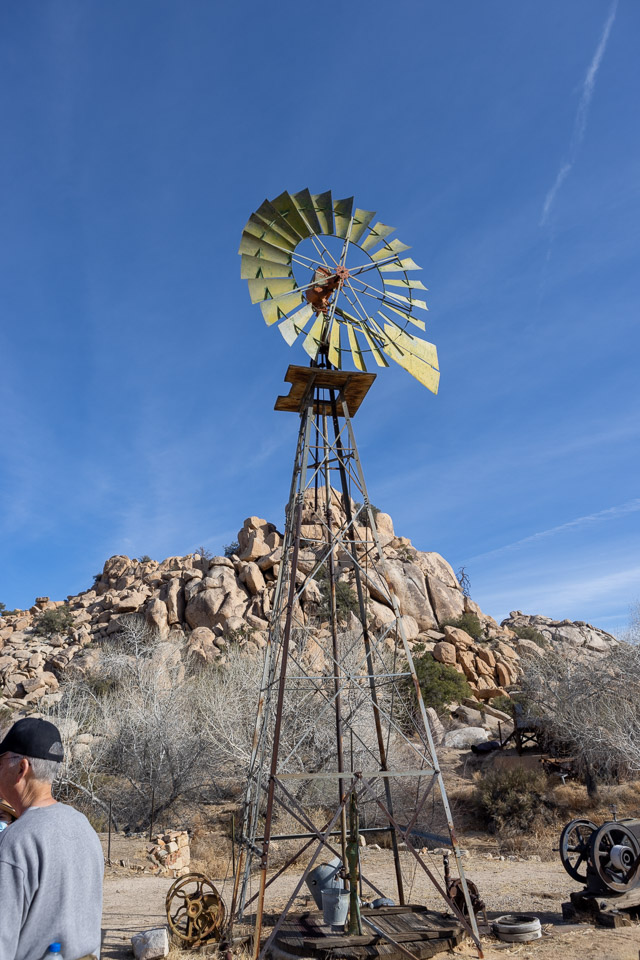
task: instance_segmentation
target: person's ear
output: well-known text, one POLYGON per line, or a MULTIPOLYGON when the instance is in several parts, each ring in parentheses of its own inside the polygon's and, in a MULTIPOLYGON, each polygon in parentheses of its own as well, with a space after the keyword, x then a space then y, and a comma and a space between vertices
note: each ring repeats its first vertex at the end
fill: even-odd
POLYGON ((29 759, 22 757, 18 766, 18 774, 16 780, 18 782, 26 778, 30 765, 29 759))

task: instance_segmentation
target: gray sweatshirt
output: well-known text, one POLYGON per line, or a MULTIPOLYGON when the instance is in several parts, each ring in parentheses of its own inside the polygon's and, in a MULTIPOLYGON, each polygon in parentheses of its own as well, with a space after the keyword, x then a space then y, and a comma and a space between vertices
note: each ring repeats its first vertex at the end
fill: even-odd
POLYGON ((12 824, 0 833, 0 960, 41 960, 52 942, 60 942, 63 960, 76 960, 88 954, 99 955, 101 934, 102 894, 104 862, 100 841, 85 816, 69 806, 58 803, 45 807, 30 807, 12 824))

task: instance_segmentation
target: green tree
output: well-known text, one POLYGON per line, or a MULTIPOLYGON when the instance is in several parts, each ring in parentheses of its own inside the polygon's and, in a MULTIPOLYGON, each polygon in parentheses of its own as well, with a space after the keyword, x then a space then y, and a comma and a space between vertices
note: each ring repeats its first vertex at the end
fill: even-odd
POLYGON ((234 554, 238 554, 240 550, 239 544, 237 540, 236 540, 224 546, 224 556, 228 558, 232 557, 234 554))
POLYGON ((456 627, 462 629, 474 638, 478 638, 482 637, 483 631, 482 626, 477 615, 470 613, 465 613, 457 618, 444 620, 440 623, 440 627, 449 626, 456 627))
MULTIPOLYGON (((471 695, 471 690, 464 676, 456 671, 453 667, 441 663, 435 660, 429 651, 420 652, 419 647, 414 654, 414 663, 423 699, 427 707, 432 707, 438 712, 442 712, 449 703, 460 700, 471 695)), ((413 692, 413 686, 408 684, 408 691, 413 692)))
POLYGON ((37 635, 49 638, 55 635, 69 632, 74 624, 73 616, 67 604, 44 611, 35 618, 34 623, 34 631, 37 635))
MULTIPOLYGON (((351 611, 356 615, 359 611, 357 594, 347 581, 335 580, 336 612, 338 622, 343 624, 347 622, 351 611)), ((322 598, 318 611, 320 618, 324 620, 329 619, 331 610, 330 595, 330 581, 326 567, 321 567, 317 575, 317 582, 322 598)))

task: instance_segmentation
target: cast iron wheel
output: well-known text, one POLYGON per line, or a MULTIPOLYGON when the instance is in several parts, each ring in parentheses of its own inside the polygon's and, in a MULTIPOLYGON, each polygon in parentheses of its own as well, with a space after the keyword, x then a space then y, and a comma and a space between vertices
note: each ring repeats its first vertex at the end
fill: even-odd
POLYGON ((599 828, 591 820, 578 818, 568 823, 564 828, 561 834, 559 847, 562 864, 569 875, 578 882, 586 882, 587 878, 586 870, 590 852, 590 843, 593 833, 599 828))
POLYGON ((209 879, 204 875, 193 873, 176 880, 167 893, 166 902, 166 911, 169 928, 172 934, 186 945, 194 946, 204 941, 220 939, 225 917, 225 907, 219 893, 209 879))
POLYGON ((594 867, 600 879, 606 887, 615 892, 624 892, 634 888, 640 878, 640 844, 632 832, 625 826, 623 821, 612 821, 604 824, 597 832, 592 835, 590 856, 594 867))

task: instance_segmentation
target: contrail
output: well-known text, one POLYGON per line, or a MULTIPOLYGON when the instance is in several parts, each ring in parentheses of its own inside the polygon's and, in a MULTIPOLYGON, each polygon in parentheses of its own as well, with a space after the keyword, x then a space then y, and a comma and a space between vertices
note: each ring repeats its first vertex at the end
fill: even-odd
POLYGON ((602 510, 592 514, 583 516, 551 528, 536 533, 514 542, 470 558, 467 562, 475 561, 506 552, 526 544, 533 543, 565 531, 585 526, 606 519, 613 519, 623 515, 640 511, 640 498, 635 498, 622 504, 602 510))
POLYGON ((616 15, 618 0, 614 0, 603 29, 599 42, 583 82, 582 91, 575 118, 568 159, 562 164, 554 182, 545 199, 539 225, 543 226, 547 221, 552 207, 559 190, 575 163, 586 129, 589 109, 595 86, 596 76, 605 51, 611 29, 616 15))

